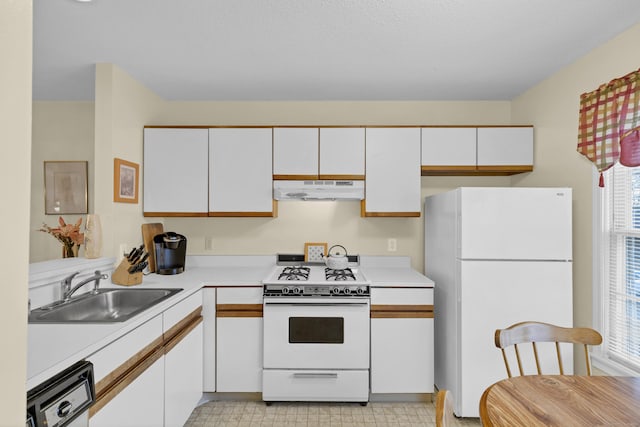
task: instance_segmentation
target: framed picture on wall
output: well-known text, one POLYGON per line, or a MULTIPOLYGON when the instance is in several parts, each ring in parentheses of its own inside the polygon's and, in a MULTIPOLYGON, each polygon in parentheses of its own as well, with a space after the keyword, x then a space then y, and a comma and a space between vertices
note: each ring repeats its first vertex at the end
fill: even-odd
POLYGON ((119 158, 114 158, 114 202, 129 203, 138 203, 138 195, 139 165, 119 158))
POLYGON ((87 173, 88 169, 88 161, 44 161, 45 195, 45 215, 72 214, 84 214, 88 213, 87 173))

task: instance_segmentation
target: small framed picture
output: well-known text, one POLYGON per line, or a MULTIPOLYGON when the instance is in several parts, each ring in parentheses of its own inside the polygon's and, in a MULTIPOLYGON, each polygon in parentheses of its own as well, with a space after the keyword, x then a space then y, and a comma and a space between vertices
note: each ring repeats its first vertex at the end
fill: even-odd
POLYGON ((114 158, 114 202, 131 203, 138 203, 138 195, 139 165, 135 163, 124 160, 118 158, 114 158))
POLYGON ((328 247, 327 243, 311 243, 307 242, 309 243, 305 243, 305 262, 323 262, 323 256, 326 256, 327 252, 327 247, 328 247))
POLYGON ((88 165, 88 161, 44 161, 45 195, 45 214, 48 215, 52 214, 56 215, 63 214, 84 214, 88 213, 87 175, 88 165))

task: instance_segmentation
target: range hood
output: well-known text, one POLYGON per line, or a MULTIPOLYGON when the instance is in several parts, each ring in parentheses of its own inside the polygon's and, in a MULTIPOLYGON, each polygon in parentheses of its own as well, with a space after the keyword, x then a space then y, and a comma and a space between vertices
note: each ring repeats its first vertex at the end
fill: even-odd
POLYGON ((321 180, 279 181, 277 180, 273 182, 273 191, 275 200, 360 200, 364 199, 364 181, 342 180, 321 180))

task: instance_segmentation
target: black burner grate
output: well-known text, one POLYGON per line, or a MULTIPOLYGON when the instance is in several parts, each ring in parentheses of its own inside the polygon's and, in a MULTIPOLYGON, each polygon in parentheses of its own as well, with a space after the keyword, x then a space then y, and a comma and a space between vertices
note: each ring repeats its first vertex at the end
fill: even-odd
POLYGON ((296 266, 289 267, 285 267, 278 277, 278 280, 284 280, 301 281, 308 280, 310 271, 310 267, 296 266))
POLYGON ((353 272, 350 268, 342 269, 337 269, 325 268, 325 277, 327 281, 355 281, 356 278, 353 272))

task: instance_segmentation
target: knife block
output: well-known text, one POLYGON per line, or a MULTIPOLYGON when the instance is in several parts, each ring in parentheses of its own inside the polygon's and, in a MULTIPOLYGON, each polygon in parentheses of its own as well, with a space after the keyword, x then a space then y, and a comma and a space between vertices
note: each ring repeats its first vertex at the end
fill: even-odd
POLYGON ((131 265, 125 257, 111 275, 112 283, 125 286, 130 286, 137 285, 142 283, 143 273, 141 272, 131 273, 127 272, 131 265))

